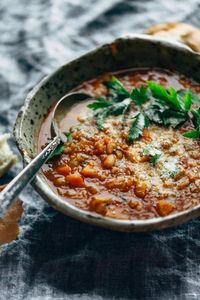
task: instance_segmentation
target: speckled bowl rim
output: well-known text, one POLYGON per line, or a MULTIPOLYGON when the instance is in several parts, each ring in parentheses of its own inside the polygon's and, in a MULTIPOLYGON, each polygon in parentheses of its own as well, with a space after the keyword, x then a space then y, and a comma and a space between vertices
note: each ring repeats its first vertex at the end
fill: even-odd
MULTIPOLYGON (((32 184, 35 189, 52 207, 68 216, 83 222, 118 231, 135 232, 139 232, 162 229, 181 224, 194 218, 200 216, 200 204, 191 209, 164 217, 153 218, 145 220, 124 220, 105 217, 98 214, 80 209, 64 200, 56 194, 52 190, 41 174, 38 174, 32 182, 32 184)), ((14 127, 14 137, 18 148, 23 158, 24 165, 27 165, 31 160, 31 159, 22 146, 21 142, 24 138, 22 134, 22 130, 24 115, 29 106, 31 100, 42 86, 65 67, 70 64, 82 58, 87 55, 91 55, 102 48, 115 42, 122 39, 138 39, 162 44, 172 48, 175 48, 180 51, 189 52, 193 52, 195 55, 200 56, 199 55, 186 46, 178 42, 158 37, 154 37, 143 34, 129 34, 106 44, 105 44, 66 64, 60 67, 52 73, 44 78, 29 92, 21 109, 18 114, 14 127)))

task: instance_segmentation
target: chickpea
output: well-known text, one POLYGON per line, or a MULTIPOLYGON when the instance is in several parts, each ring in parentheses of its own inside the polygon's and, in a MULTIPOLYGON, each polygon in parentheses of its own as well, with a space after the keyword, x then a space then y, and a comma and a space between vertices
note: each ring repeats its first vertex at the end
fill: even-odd
POLYGON ((107 182, 106 183, 106 187, 109 189, 114 189, 116 188, 122 191, 126 192, 133 186, 134 182, 133 178, 128 177, 130 178, 122 177, 123 176, 119 177, 118 177, 107 182))
POLYGON ((94 196, 90 202, 89 206, 91 211, 95 211, 97 213, 104 215, 106 215, 107 211, 106 204, 108 204, 112 203, 112 199, 104 197, 96 196, 95 197, 94 196))
POLYGON ((190 191, 193 193, 196 193, 200 192, 200 182, 198 185, 198 181, 191 183, 190 187, 190 191))
POLYGON ((176 181, 184 177, 186 172, 184 171, 186 170, 182 169, 174 176, 174 180, 176 181))
POLYGON ((105 152, 105 146, 103 142, 101 141, 97 141, 94 145, 95 154, 101 155, 102 154, 105 152))
POLYGON ((151 134, 149 130, 150 129, 145 128, 143 129, 142 138, 147 141, 151 141, 152 137, 151 138, 151 134))
POLYGON ((171 182, 167 182, 167 181, 163 183, 163 187, 168 188, 172 188, 176 185, 175 184, 171 182))
POLYGON ((198 180, 198 175, 196 173, 192 172, 190 173, 188 173, 187 176, 190 182, 192 182, 196 180, 197 178, 198 180))
POLYGON ((123 155, 123 152, 119 150, 117 150, 116 153, 116 155, 118 159, 122 159, 123 155))
POLYGON ((62 186, 66 184, 65 178, 63 177, 58 177, 60 178, 56 178, 54 181, 54 185, 57 187, 62 186))
POLYGON ((76 191, 73 189, 68 189, 67 191, 67 195, 73 197, 71 196, 75 196, 76 195, 76 191))
POLYGON ((104 168, 109 169, 110 169, 115 165, 116 161, 116 156, 112 154, 111 154, 107 156, 104 160, 102 164, 104 168))
POLYGON ((166 141, 162 141, 161 144, 162 148, 164 149, 168 149, 172 146, 172 142, 170 141, 164 140, 166 141))
POLYGON ((140 156, 138 160, 138 162, 143 163, 141 162, 146 162, 150 160, 150 157, 145 155, 141 156, 140 156))
POLYGON ((138 211, 142 209, 142 203, 138 201, 134 200, 130 200, 128 203, 128 204, 130 208, 138 210, 138 211))
POLYGON ((95 186, 91 185, 90 186, 86 186, 86 190, 87 189, 89 193, 94 194, 98 193, 98 190, 95 186))
POLYGON ((80 115, 78 117, 77 115, 77 120, 82 123, 86 122, 85 121, 85 117, 84 117, 80 115))
POLYGON ((173 135, 173 136, 172 140, 171 140, 173 144, 176 144, 179 140, 179 138, 175 132, 173 135))
POLYGON ((94 169, 91 165, 88 165, 82 169, 81 173, 84 177, 97 178, 98 176, 98 170, 94 169))
POLYGON ((111 171, 113 175, 114 174, 120 173, 118 172, 120 171, 119 168, 115 167, 113 167, 111 171))
POLYGON ((108 142, 107 146, 106 147, 107 154, 112 154, 115 147, 115 143, 111 142, 108 142))
POLYGON ((75 158, 73 159, 71 161, 70 160, 68 164, 69 164, 71 168, 73 168, 79 166, 79 161, 75 158))
POLYGON ((185 178, 184 180, 177 185, 177 189, 180 190, 185 189, 190 183, 190 182, 188 178, 185 178))
POLYGON ((77 131, 73 132, 72 135, 73 139, 80 140, 81 136, 81 133, 77 131))
POLYGON ((194 159, 200 159, 200 152, 196 150, 192 151, 190 151, 190 156, 194 159))
POLYGON ((158 201, 158 202, 156 206, 156 209, 159 215, 162 216, 166 216, 170 214, 173 210, 174 209, 173 205, 169 202, 165 200, 162 200, 158 201))
POLYGON ((136 196, 140 198, 144 198, 146 196, 147 192, 147 185, 144 181, 142 182, 137 182, 135 188, 135 190, 134 191, 136 196))
POLYGON ((128 160, 129 160, 133 163, 137 163, 138 161, 138 160, 133 153, 129 151, 126 151, 124 152, 128 160))

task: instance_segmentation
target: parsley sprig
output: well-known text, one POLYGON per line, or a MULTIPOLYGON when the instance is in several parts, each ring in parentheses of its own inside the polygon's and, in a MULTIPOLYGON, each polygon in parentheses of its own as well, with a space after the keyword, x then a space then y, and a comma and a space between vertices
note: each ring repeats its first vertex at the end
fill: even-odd
MULTIPOLYGON (((61 142, 52 153, 49 158, 49 160, 54 157, 60 156, 64 151, 65 147, 63 142, 61 142)), ((65 132, 67 133, 63 133, 66 135, 67 139, 69 142, 73 140, 72 139, 71 132, 65 132)))
POLYGON ((200 107, 196 110, 191 110, 192 117, 193 115, 192 121, 195 127, 195 129, 191 131, 187 132, 186 132, 182 135, 185 137, 192 138, 196 138, 200 137, 200 107))
POLYGON ((149 126, 149 122, 148 118, 141 113, 138 113, 137 115, 133 117, 133 120, 129 131, 128 140, 131 143, 141 135, 144 128, 149 126))
POLYGON ((162 152, 161 151, 153 147, 151 147, 153 146, 149 144, 143 151, 143 154, 146 155, 150 156, 150 162, 154 167, 161 156, 162 154, 162 152))
POLYGON ((114 76, 103 84, 108 88, 108 96, 97 98, 96 101, 88 105, 89 108, 95 111, 96 122, 99 130, 103 130, 104 123, 107 117, 111 115, 126 115, 132 102, 138 107, 138 113, 132 117, 132 121, 128 136, 128 141, 131 143, 141 135, 144 128, 149 126, 150 122, 151 122, 165 126, 171 126, 175 128, 181 125, 187 121, 191 120, 195 128, 194 130, 183 134, 185 137, 192 138, 196 138, 200 137, 200 99, 189 90, 184 90, 176 91, 172 86, 168 89, 161 85, 153 81, 147 81, 147 86, 142 86, 139 88, 134 88, 129 92, 119 80, 114 76), (198 109, 192 109, 192 104, 196 105, 198 109))

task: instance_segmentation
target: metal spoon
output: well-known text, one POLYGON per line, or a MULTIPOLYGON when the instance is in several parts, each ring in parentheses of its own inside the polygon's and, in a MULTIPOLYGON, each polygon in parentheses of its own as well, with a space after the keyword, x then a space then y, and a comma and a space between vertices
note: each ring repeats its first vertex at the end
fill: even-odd
POLYGON ((90 99, 91 97, 90 95, 83 93, 72 93, 66 95, 59 100, 54 109, 52 117, 51 125, 52 135, 54 137, 50 143, 22 170, 6 187, 0 194, 0 218, 2 218, 12 203, 19 195, 26 185, 34 178, 36 174, 44 163, 51 157, 51 155, 58 145, 62 142, 64 143, 67 142, 67 137, 63 133, 60 128, 60 122, 66 115, 69 110, 69 101, 75 101, 73 102, 90 99))

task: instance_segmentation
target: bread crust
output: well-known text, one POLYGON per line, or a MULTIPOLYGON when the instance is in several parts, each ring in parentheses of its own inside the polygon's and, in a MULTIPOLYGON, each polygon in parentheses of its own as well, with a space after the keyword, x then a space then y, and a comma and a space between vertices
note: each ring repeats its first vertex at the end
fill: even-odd
POLYGON ((0 136, 0 177, 1 177, 16 163, 17 159, 16 155, 14 155, 9 146, 7 140, 9 139, 10 135, 8 134, 4 134, 0 136))
POLYGON ((189 24, 178 22, 174 23, 164 23, 155 25, 145 30, 145 33, 151 35, 164 37, 177 40, 189 46, 192 50, 196 52, 200 52, 200 30, 197 28, 189 24))
MULTIPOLYGON (((17 222, 18 222, 23 212, 22 203, 23 202, 19 199, 17 199, 11 206, 10 208, 5 215, 3 219, 0 219, 0 245, 2 245, 6 243, 8 243, 16 239, 19 234, 20 231, 19 226, 17 222)), ((4 185, 2 186, 0 186, 0 191, 6 186, 4 185)))

